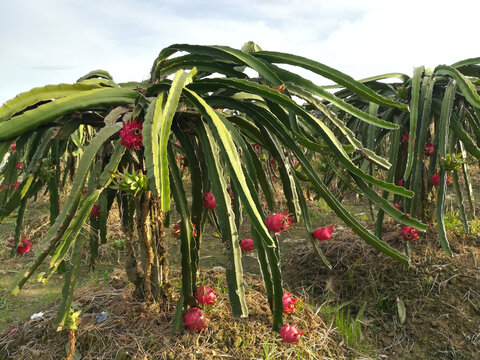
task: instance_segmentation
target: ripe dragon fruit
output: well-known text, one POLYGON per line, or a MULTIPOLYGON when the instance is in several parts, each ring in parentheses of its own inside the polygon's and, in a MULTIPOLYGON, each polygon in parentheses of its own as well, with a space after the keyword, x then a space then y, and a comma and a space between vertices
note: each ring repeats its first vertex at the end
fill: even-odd
POLYGON ((243 252, 250 252, 254 250, 254 242, 252 238, 246 238, 240 241, 240 247, 243 252))
POLYGON ((280 214, 275 213, 268 217, 265 222, 266 227, 271 231, 277 234, 278 233, 285 231, 291 228, 293 226, 289 224, 293 221, 293 216, 291 216, 287 215, 285 211, 284 213, 280 214))
POLYGON ((94 218, 97 218, 99 215, 99 205, 95 204, 96 205, 93 205, 90 216, 94 218))
POLYGON ((214 304, 216 299, 216 295, 215 290, 207 286, 201 286, 203 287, 198 287, 195 292, 194 295, 199 304, 204 305, 212 305, 214 304))
POLYGON ((316 229, 313 233, 314 238, 320 241, 324 241, 330 239, 332 234, 334 230, 334 226, 333 225, 329 225, 331 226, 320 227, 316 229))
POLYGON ((204 197, 203 207, 212 210, 210 209, 214 209, 216 206, 216 201, 214 195, 211 193, 206 193, 205 192, 204 197))
POLYGON ((434 174, 433 174, 430 179, 430 184, 436 187, 438 187, 440 182, 440 174, 438 173, 434 174))
POLYGON ((430 156, 432 155, 434 151, 434 146, 432 145, 434 144, 428 143, 425 145, 425 149, 424 154, 426 156, 430 156))
POLYGON ((142 144, 143 140, 142 131, 142 124, 138 123, 135 118, 131 123, 129 122, 124 124, 122 130, 120 130, 119 134, 121 138, 121 144, 128 148, 138 150, 142 144))
POLYGON ((30 251, 31 246, 31 242, 30 238, 22 238, 18 247, 17 248, 16 252, 18 255, 22 255, 30 251))
POLYGON ((283 300, 284 313, 286 314, 290 314, 296 311, 297 305, 296 303, 300 301, 300 299, 296 299, 292 298, 291 293, 286 293, 283 295, 282 302, 283 300))
POLYGON ((413 242, 415 239, 419 238, 418 234, 416 229, 413 228, 408 226, 404 226, 401 231, 401 235, 404 241, 409 241, 413 242))
MULTIPOLYGON (((174 226, 173 231, 172 233, 174 237, 179 238, 181 237, 181 227, 180 222, 174 226)), ((192 234, 195 238, 197 236, 196 227, 196 225, 194 224, 192 224, 193 230, 192 229, 192 234)))
POLYGON ((17 170, 21 171, 23 170, 23 166, 22 162, 17 162, 16 165, 17 170))
POLYGON ((289 343, 298 343, 299 340, 303 333, 297 329, 297 325, 288 325, 286 324, 280 328, 280 337, 281 335, 283 341, 289 343))
MULTIPOLYGON (((436 187, 438 187, 440 183, 440 175, 441 174, 437 173, 433 175, 432 175, 430 179, 430 184, 436 187)), ((446 184, 448 185, 452 183, 452 179, 451 177, 447 177, 446 180, 446 184)))
POLYGON ((199 331, 205 328, 207 323, 207 319, 204 317, 203 312, 199 309, 195 307, 192 307, 187 310, 184 316, 184 325, 187 329, 197 331, 199 331))
POLYGON ((402 211, 402 208, 400 203, 393 203, 392 206, 397 209, 397 210, 402 211))

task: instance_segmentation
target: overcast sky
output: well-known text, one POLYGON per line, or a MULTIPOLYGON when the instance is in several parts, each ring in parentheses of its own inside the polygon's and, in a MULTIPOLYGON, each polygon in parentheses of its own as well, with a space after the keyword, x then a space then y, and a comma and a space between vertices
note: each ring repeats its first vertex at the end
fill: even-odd
POLYGON ((226 45, 239 48, 247 41, 254 41, 266 50, 284 51, 312 58, 358 78, 389 72, 404 72, 411 76, 413 67, 421 65, 433 67, 439 64, 449 64, 462 59, 480 56, 478 21, 480 2, 473 0, 440 1, 408 0, 399 1, 379 0, 224 0, 205 1, 185 0, 81 0, 0 0, 0 105, 20 92, 42 85, 76 81, 79 77, 94 69, 108 70, 118 82, 146 79, 154 59, 162 48, 175 43, 185 43, 209 45, 226 45))

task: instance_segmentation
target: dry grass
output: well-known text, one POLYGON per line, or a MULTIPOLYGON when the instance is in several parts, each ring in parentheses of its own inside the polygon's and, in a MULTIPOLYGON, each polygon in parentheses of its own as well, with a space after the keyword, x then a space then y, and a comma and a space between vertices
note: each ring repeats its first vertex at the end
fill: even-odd
MULTIPOLYGON (((132 297, 132 288, 124 283, 125 274, 120 270, 112 275, 109 284, 101 289, 88 286, 76 292, 75 303, 83 310, 77 336, 77 349, 85 359, 216 359, 220 358, 245 359, 344 359, 347 351, 338 345, 331 328, 309 306, 304 306, 300 313, 286 316, 285 322, 296 323, 306 334, 298 345, 284 344, 278 335, 271 331, 271 317, 261 282, 251 278, 247 279, 247 302, 250 312, 249 317, 244 319, 234 319, 231 314, 226 287, 224 272, 220 270, 209 270, 204 273, 205 283, 215 287, 219 294, 217 305, 205 310, 209 322, 207 328, 200 332, 185 331, 179 335, 172 333, 172 322, 175 310, 176 298, 162 304, 148 304, 136 301, 132 297), (97 323, 96 318, 102 311, 108 312, 109 316, 107 320, 97 323)), ((68 342, 68 332, 56 332, 52 325, 52 320, 55 315, 56 305, 45 312, 43 319, 28 321, 18 326, 17 331, 0 339, 0 357, 12 359, 62 359, 66 356, 65 346, 68 342)), ((179 273, 173 273, 173 278, 178 277, 179 273)))

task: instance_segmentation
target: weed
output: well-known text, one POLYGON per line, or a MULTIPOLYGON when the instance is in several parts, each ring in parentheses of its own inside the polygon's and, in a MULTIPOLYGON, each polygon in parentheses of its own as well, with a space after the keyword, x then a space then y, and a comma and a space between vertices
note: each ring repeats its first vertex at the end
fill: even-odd
POLYGON ((364 302, 358 313, 355 318, 352 316, 349 309, 346 313, 345 310, 340 310, 335 313, 334 318, 334 323, 337 330, 342 336, 347 344, 349 346, 360 351, 370 350, 369 343, 365 341, 362 330, 362 320, 364 312, 366 308, 366 302, 364 302))
POLYGON ((462 235, 464 234, 464 232, 461 219, 460 220, 459 212, 458 210, 454 210, 453 205, 451 201, 449 211, 445 212, 444 220, 445 228, 457 234, 462 235))
POLYGON ((262 344, 262 348, 264 353, 264 359, 267 360, 273 359, 275 355, 277 346, 275 337, 272 337, 272 339, 271 343, 267 340, 266 342, 262 344))
POLYGON ((469 222, 470 227, 470 231, 471 235, 478 236, 480 236, 480 219, 478 219, 476 218, 469 222))

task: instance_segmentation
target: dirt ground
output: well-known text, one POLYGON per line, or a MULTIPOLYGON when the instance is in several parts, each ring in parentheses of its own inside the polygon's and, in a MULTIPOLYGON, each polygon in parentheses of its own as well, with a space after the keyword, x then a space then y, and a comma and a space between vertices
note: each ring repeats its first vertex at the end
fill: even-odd
MULTIPOLYGON (((377 253, 365 244, 348 229, 342 229, 330 240, 322 244, 323 249, 333 266, 332 270, 327 269, 317 258, 309 245, 296 246, 296 251, 284 251, 283 272, 286 284, 294 284, 295 289, 310 289, 310 296, 325 307, 348 303, 348 310, 354 314, 359 312, 362 304, 367 304, 361 320, 364 339, 376 355, 392 359, 480 359, 480 238, 475 236, 460 237, 450 232, 449 237, 454 254, 454 258, 447 257, 437 242, 435 231, 430 230, 412 245, 413 256, 410 267, 403 266, 377 253), (402 301, 406 310, 406 320, 402 325, 399 321, 397 299, 402 301)), ((388 224, 384 228, 384 241, 401 250, 400 227, 388 224)))
MULTIPOLYGON (((218 307, 206 309, 210 327, 200 333, 185 332, 181 335, 174 334, 171 327, 176 298, 164 304, 150 306, 135 302, 131 296, 132 288, 124 279, 122 267, 116 262, 123 257, 107 243, 100 250, 100 263, 95 273, 83 273, 83 286, 76 292, 75 303, 82 311, 77 340, 78 353, 85 359, 338 359, 480 359, 480 239, 476 236, 460 236, 449 232, 454 258, 447 257, 436 241, 435 230, 429 230, 412 244, 413 259, 409 267, 397 263, 371 249, 322 206, 312 202, 315 226, 336 224, 333 238, 320 244, 333 268, 328 270, 314 253, 300 224, 281 236, 282 269, 285 289, 305 300, 302 309, 298 314, 287 316, 286 322, 297 323, 305 334, 300 344, 294 346, 283 343, 270 329, 270 314, 259 274, 258 264, 254 254, 244 255, 245 278, 250 315, 248 319, 233 319, 230 312, 223 270, 227 259, 219 241, 207 231, 201 251, 201 279, 215 288, 219 295, 218 307), (399 318, 399 306, 403 302, 407 319, 402 323, 399 318), (109 314, 105 321, 98 323, 96 318, 103 310, 109 314)), ((5 290, 15 271, 33 257, 31 253, 22 258, 10 259, 4 249, 0 254, 0 359, 61 359, 65 357, 69 334, 57 331, 50 325, 58 303, 61 278, 54 279, 45 286, 33 283, 27 286, 23 296, 12 297, 5 290), (42 319, 30 320, 30 315, 41 310, 45 312, 42 319)), ((404 247, 399 235, 401 227, 386 219, 383 240, 400 250, 404 247)), ((176 268, 179 241, 170 237, 171 268, 176 268)), ((116 219, 111 219, 112 234, 111 239, 122 236, 116 219)), ((372 228, 360 206, 354 209, 368 227, 372 228)), ((44 219, 31 220, 32 235, 44 219)), ((179 284, 178 273, 174 269, 171 282, 178 288, 179 284)), ((242 228, 244 236, 248 236, 248 222, 242 228)))

